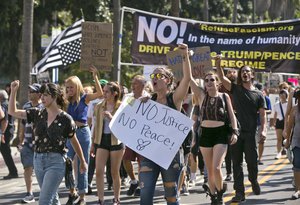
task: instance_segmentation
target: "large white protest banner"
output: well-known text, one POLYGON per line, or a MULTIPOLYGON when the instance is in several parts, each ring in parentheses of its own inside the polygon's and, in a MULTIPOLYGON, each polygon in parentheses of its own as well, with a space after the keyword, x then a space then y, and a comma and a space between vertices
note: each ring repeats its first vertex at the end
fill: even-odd
POLYGON ((114 135, 127 146, 133 150, 164 168, 167 170, 171 162, 191 128, 193 124, 193 121, 180 112, 151 100, 149 100, 145 103, 143 103, 139 100, 132 97, 125 98, 109 124, 111 130, 114 135))

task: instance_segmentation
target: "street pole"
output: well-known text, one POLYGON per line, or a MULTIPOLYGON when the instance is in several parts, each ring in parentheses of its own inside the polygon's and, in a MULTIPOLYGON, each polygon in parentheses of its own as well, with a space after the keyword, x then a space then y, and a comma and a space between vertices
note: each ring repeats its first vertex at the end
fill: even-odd
POLYGON ((113 23, 113 60, 112 79, 115 81, 119 81, 120 84, 120 68, 119 47, 120 38, 119 34, 120 24, 120 0, 113 0, 113 10, 114 14, 113 23))

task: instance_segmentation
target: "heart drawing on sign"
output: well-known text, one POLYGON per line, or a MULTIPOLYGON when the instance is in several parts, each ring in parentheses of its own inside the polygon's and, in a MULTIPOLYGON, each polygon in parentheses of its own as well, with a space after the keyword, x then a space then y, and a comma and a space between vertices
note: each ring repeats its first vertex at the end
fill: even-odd
POLYGON ((140 138, 140 139, 137 140, 138 145, 137 145, 136 149, 140 151, 141 151, 147 146, 152 143, 151 142, 151 141, 146 140, 145 142, 144 140, 140 138))

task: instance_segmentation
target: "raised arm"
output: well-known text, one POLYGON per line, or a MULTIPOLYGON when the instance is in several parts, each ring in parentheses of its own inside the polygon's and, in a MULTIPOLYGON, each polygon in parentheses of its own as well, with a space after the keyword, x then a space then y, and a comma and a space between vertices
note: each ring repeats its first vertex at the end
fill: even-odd
POLYGON ((16 117, 14 118, 26 119, 26 112, 25 110, 17 109, 16 104, 16 97, 17 91, 19 87, 19 80, 16 80, 11 83, 11 94, 9 99, 8 112, 11 116, 16 117))
POLYGON ((191 66, 189 58, 188 50, 188 46, 185 44, 180 44, 178 45, 178 49, 181 53, 183 66, 183 77, 179 85, 176 89, 173 96, 173 100, 178 110, 180 110, 182 103, 182 102, 188 91, 189 86, 191 78, 191 66))
POLYGON ((199 103, 197 104, 201 104, 200 101, 201 103, 204 98, 205 94, 203 89, 198 86, 194 78, 192 76, 190 83, 191 89, 195 97, 199 103))
POLYGON ((215 58, 215 59, 217 74, 219 78, 226 90, 231 91, 231 87, 232 83, 224 74, 223 68, 221 66, 221 56, 219 55, 218 54, 215 58))
POLYGON ((87 94, 85 102, 87 105, 90 101, 103 96, 103 91, 99 82, 98 73, 98 71, 95 66, 92 65, 90 68, 90 72, 93 74, 93 78, 95 82, 95 84, 96 92, 94 93, 87 94))

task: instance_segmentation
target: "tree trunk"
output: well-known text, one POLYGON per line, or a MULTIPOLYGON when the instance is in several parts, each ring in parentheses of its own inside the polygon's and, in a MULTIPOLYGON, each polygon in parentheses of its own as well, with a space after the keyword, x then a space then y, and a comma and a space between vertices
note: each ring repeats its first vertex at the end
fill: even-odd
POLYGON ((271 3, 270 7, 268 11, 270 17, 272 21, 275 20, 275 19, 280 17, 283 11, 285 3, 285 0, 272 0, 271 3))
POLYGON ((234 23, 238 22, 237 21, 237 10, 238 0, 234 0, 233 16, 232 21, 234 23))
POLYGON ((172 0, 171 3, 171 15, 177 17, 179 17, 180 11, 180 0, 172 0))
POLYGON ((209 9, 208 11, 209 7, 209 3, 208 0, 204 0, 203 15, 203 20, 205 21, 209 21, 209 9))
POLYGON ((27 95, 28 97, 27 91, 28 93, 28 85, 31 84, 31 78, 30 74, 32 67, 32 56, 33 44, 32 46, 33 40, 33 0, 23 0, 23 13, 24 17, 22 29, 22 53, 20 71, 20 78, 19 78, 21 82, 19 99, 20 105, 23 105, 27 100, 28 102, 27 95))
POLYGON ((255 0, 256 2, 256 7, 255 12, 257 16, 258 16, 261 21, 262 19, 262 17, 267 10, 268 10, 271 4, 271 0, 255 0))

